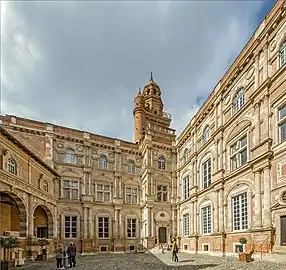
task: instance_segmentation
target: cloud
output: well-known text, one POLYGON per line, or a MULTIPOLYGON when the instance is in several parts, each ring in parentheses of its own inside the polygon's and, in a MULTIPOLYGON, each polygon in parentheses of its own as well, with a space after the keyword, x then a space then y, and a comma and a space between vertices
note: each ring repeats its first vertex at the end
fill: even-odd
POLYGON ((100 1, 24 2, 5 2, 2 26, 2 97, 1 108, 4 113, 17 115, 68 126, 127 140, 133 140, 133 100, 139 88, 146 84, 152 70, 155 81, 160 85, 166 112, 170 109, 173 116, 173 125, 179 134, 217 83, 244 45, 257 26, 257 16, 263 11, 264 1, 173 1, 169 2, 163 1, 122 1, 116 2, 100 1))

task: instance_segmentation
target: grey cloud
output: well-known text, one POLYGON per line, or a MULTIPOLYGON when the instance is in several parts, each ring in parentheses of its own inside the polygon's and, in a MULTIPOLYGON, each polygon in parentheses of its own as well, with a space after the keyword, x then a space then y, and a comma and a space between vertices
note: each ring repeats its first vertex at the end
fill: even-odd
MULTIPOLYGON (((148 80, 150 71, 153 71, 155 81, 162 87, 164 106, 174 114, 174 126, 182 128, 183 124, 187 123, 186 117, 201 97, 206 96, 212 89, 229 64, 229 59, 233 60, 253 31, 256 23, 254 15, 261 10, 264 2, 252 1, 219 1, 147 2, 113 2, 79 2, 68 3, 46 2, 16 2, 8 4, 25 23, 25 36, 38 47, 41 58, 34 60, 36 68, 32 74, 23 71, 20 83, 14 82, 3 87, 3 99, 6 105, 6 113, 18 114, 17 104, 30 109, 30 114, 22 116, 33 117, 33 112, 43 120, 95 132, 109 136, 132 140, 133 130, 133 99, 137 92, 148 80), (14 92, 16 87, 19 95, 15 100, 14 92)), ((11 50, 10 39, 3 42, 3 59, 4 67, 9 73, 9 67, 20 66, 12 55, 16 52, 11 50)), ((19 25, 16 30, 10 29, 12 35, 22 30, 19 25)))

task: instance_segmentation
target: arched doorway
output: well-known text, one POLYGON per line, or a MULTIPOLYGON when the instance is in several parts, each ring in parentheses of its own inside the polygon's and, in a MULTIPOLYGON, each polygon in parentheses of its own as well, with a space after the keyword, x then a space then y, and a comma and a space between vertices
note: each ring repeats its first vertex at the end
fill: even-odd
POLYGON ((35 209, 34 212, 34 235, 38 238, 53 238, 53 219, 50 211, 47 207, 42 205, 38 205, 35 209))
POLYGON ((165 227, 159 227, 158 231, 159 239, 159 243, 166 243, 167 241, 167 228, 165 227))
POLYGON ((0 235, 4 235, 7 232, 11 231, 15 232, 19 232, 19 233, 21 237, 25 237, 26 235, 27 223, 26 225, 27 220, 26 209, 23 202, 22 201, 18 196, 12 193, 8 192, 0 192, 0 211, 1 215, 0 222, 0 235))

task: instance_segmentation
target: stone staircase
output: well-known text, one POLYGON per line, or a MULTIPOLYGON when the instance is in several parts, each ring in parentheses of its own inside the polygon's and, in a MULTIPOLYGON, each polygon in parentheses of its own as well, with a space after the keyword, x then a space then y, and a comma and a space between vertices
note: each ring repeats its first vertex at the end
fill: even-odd
POLYGON ((285 255, 286 258, 286 246, 274 246, 273 251, 274 254, 285 255))
MULTIPOLYGON (((282 265, 286 267, 286 246, 274 246, 273 250, 272 252, 267 254, 263 254, 262 259, 263 260, 272 262, 276 262, 278 266, 279 265, 282 265)), ((260 260, 261 260, 259 256, 257 259, 260 260)))

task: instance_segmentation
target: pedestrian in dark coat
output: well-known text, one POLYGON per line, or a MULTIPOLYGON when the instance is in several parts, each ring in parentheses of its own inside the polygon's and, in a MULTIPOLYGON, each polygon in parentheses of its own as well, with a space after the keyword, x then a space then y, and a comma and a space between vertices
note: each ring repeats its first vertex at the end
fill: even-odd
POLYGON ((69 246, 67 251, 69 258, 69 264, 70 268, 73 267, 77 266, 76 265, 76 258, 75 260, 76 254, 76 248, 75 244, 71 242, 69 246))

